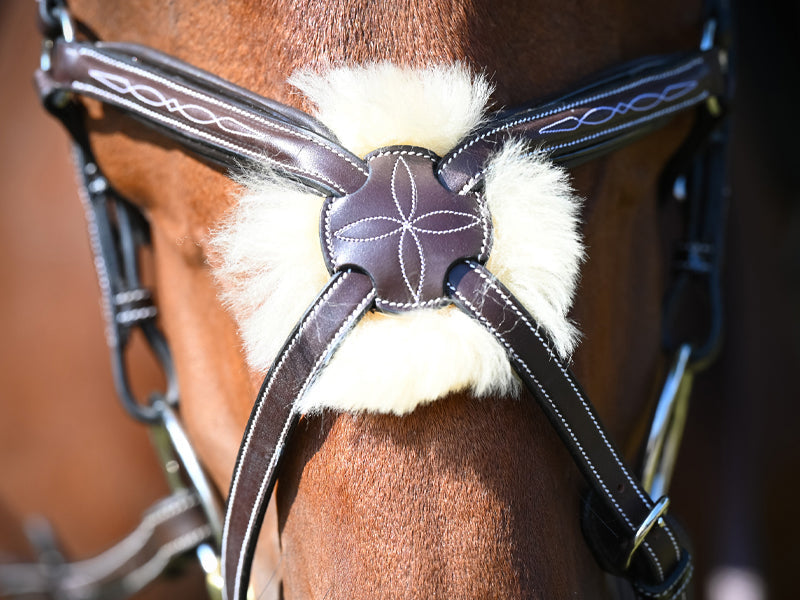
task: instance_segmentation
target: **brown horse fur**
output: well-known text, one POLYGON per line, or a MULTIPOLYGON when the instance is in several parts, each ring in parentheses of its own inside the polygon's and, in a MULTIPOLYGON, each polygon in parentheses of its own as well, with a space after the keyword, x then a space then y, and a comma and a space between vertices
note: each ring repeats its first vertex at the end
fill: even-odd
MULTIPOLYGON (((474 597, 536 598, 603 597, 604 581, 579 532, 578 509, 583 484, 568 455, 537 408, 525 400, 478 401, 454 395, 405 417, 326 415, 306 419, 290 448, 277 490, 284 592, 287 598, 474 597)), ((274 99, 296 105, 300 102, 285 81, 294 70, 323 62, 352 64, 381 58, 412 66, 460 59, 493 79, 497 106, 508 106, 570 88, 592 73, 636 56, 697 47, 700 22, 698 2, 659 3, 623 2, 495 2, 452 0, 379 3, 364 1, 220 3, 188 0, 111 3, 94 0, 72 0, 73 13, 99 38, 150 45, 274 99)), ((247 372, 233 320, 221 308, 206 259, 208 232, 230 207, 233 183, 115 111, 89 104, 91 134, 101 166, 115 186, 143 207, 152 223, 162 323, 172 345, 182 389, 182 412, 194 443, 220 490, 227 489, 238 445, 259 381, 247 372)), ((664 279, 655 191, 659 170, 686 134, 689 119, 684 119, 616 154, 574 170, 574 185, 587 201, 583 217, 588 253, 574 315, 586 337, 576 354, 574 368, 621 447, 631 449, 659 370, 659 304, 664 279)), ((262 542, 253 583, 258 594, 272 574, 275 546, 262 542)))

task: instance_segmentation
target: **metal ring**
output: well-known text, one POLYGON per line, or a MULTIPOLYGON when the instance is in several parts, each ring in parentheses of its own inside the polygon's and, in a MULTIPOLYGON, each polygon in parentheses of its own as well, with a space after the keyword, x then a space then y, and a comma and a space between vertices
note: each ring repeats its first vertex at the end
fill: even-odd
POLYGON ((690 360, 694 348, 689 344, 684 344, 679 349, 665 381, 652 421, 646 447, 641 479, 643 488, 652 496, 659 497, 666 494, 673 472, 683 434, 688 406, 688 402, 693 376, 690 360))
POLYGON ((75 41, 75 28, 74 23, 68 11, 62 7, 58 7, 54 9, 54 15, 58 18, 61 29, 61 36, 65 42, 70 43, 75 41))
POLYGON ((711 50, 714 46, 715 40, 716 39, 717 23, 716 19, 711 18, 704 25, 702 36, 701 37, 700 50, 705 51, 711 50))
MULTIPOLYGON (((163 398, 158 398, 153 402, 152 407, 161 417, 160 428, 167 433, 173 454, 167 448, 159 447, 159 452, 166 470, 170 471, 170 462, 177 459, 188 477, 191 487, 196 493, 208 520, 216 543, 220 545, 222 530, 222 512, 211 485, 187 436, 176 414, 163 398)), ((174 485, 174 478, 170 483, 174 485)))

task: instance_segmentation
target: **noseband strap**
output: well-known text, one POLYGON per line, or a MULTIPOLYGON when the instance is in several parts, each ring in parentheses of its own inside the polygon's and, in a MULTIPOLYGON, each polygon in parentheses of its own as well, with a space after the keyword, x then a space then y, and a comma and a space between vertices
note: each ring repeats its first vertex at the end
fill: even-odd
MULTIPOLYGON (((368 310, 395 310, 431 301, 436 306, 452 303, 484 326, 505 349, 521 380, 552 423, 589 484, 592 494, 584 519, 584 533, 599 563, 607 570, 630 580, 638 598, 667 599, 686 594, 693 569, 686 539, 666 513, 667 499, 651 499, 620 457, 581 387, 554 351, 530 314, 485 267, 489 236, 481 213, 480 194, 489 158, 510 136, 529 142, 530 154, 544 154, 560 164, 573 165, 607 152, 662 125, 675 114, 703 106, 725 93, 724 54, 718 49, 649 59, 622 67, 575 92, 544 104, 498 113, 444 157, 387 160, 377 169, 340 146, 324 125, 301 112, 265 99, 154 50, 123 44, 89 43, 57 38, 36 80, 47 108, 63 119, 69 105, 68 127, 81 145, 89 143, 76 126, 74 95, 91 97, 145 122, 212 163, 236 171, 242 162, 266 159, 287 176, 329 197, 323 217, 323 235, 331 279, 296 327, 267 374, 245 431, 230 489, 222 545, 226 597, 244 600, 257 536, 286 448, 300 416, 295 406, 347 334, 368 310), (446 223, 437 225, 441 231, 476 229, 454 243, 465 246, 455 251, 444 243, 430 249, 438 274, 429 281, 409 281, 404 270, 386 266, 380 257, 342 255, 333 240, 337 234, 354 239, 354 224, 380 218, 351 211, 342 201, 372 194, 372 173, 407 168, 413 184, 419 161, 434 173, 423 187, 465 202, 446 223)), ((378 157, 388 154, 420 153, 420 149, 398 147, 378 151, 378 157)), ((381 233, 358 233, 362 239, 380 239, 381 233)), ((394 197, 406 229, 412 225, 394 197)), ((435 217, 446 211, 428 207, 435 217)))

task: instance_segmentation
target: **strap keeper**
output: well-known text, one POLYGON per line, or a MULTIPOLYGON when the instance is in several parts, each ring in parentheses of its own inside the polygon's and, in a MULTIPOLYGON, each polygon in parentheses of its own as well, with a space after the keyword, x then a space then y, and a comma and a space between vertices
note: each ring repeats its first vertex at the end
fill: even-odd
POLYGON ((633 557, 638 549, 644 541, 649 533, 656 524, 663 527, 664 523, 662 518, 666 513, 669 506, 670 500, 667 496, 663 496, 656 503, 648 515, 639 527, 634 537, 631 549, 627 557, 625 565, 625 570, 629 569, 633 557))
POLYGON ((115 320, 118 325, 125 327, 131 327, 143 321, 157 317, 157 309, 152 302, 151 292, 144 288, 137 288, 135 289, 119 292, 113 296, 114 306, 115 320))
POLYGON ((691 581, 694 569, 689 551, 683 550, 680 561, 666 579, 663 583, 655 585, 646 585, 638 583, 634 583, 634 587, 637 599, 654 600, 671 600, 683 593, 691 581))

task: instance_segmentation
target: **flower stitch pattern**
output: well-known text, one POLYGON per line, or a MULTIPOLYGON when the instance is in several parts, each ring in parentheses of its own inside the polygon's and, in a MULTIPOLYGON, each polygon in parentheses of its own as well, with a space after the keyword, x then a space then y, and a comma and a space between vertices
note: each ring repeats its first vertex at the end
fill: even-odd
POLYGON ((441 304, 443 283, 447 270, 459 258, 475 257, 481 259, 486 243, 488 225, 478 197, 474 195, 460 198, 442 186, 434 174, 432 157, 415 149, 405 149, 392 152, 387 150, 370 158, 371 177, 361 190, 349 196, 331 201, 325 212, 324 224, 330 264, 338 266, 352 263, 365 269, 372 277, 378 289, 378 305, 396 310, 441 304))

